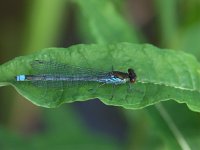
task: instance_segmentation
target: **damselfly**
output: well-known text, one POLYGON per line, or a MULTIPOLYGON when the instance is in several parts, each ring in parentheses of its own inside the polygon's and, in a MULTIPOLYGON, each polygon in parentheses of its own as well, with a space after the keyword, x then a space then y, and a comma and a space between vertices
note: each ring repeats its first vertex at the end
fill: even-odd
POLYGON ((101 85, 108 84, 117 85, 121 84, 130 83, 134 83, 136 80, 136 74, 133 69, 129 68, 127 72, 116 71, 112 70, 113 71, 107 72, 96 71, 93 69, 89 69, 78 67, 73 66, 49 61, 37 60, 36 60, 31 63, 32 69, 37 73, 26 75, 18 75, 15 77, 16 81, 21 82, 27 81, 32 83, 37 86, 44 87, 56 87, 65 85, 70 84, 68 85, 79 84, 80 83, 84 84, 84 82, 97 82, 103 84, 101 85))

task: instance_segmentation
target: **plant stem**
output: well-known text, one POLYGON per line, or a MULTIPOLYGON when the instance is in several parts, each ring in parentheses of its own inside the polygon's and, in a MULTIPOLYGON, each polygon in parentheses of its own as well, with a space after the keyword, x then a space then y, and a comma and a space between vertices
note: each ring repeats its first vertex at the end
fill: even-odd
POLYGON ((189 145, 184 137, 180 131, 177 127, 172 119, 169 114, 161 103, 155 105, 156 109, 157 109, 164 120, 165 121, 169 128, 172 132, 177 140, 177 141, 182 149, 185 150, 191 150, 191 149, 189 145))

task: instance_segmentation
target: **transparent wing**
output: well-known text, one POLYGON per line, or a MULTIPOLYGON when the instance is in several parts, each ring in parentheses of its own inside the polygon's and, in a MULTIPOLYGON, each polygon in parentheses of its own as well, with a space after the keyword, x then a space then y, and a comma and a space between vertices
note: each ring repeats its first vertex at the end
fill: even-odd
MULTIPOLYGON (((98 71, 88 68, 83 68, 69 65, 55 62, 51 61, 36 60, 32 62, 31 63, 32 68, 34 72, 34 73, 38 74, 47 75, 66 76, 81 77, 88 76, 92 77, 97 76, 104 76, 108 74, 108 72, 98 71)), ((91 83, 92 82, 82 81, 75 81, 71 80, 66 81, 62 80, 57 80, 49 81, 42 80, 38 81, 32 81, 32 83, 34 86, 47 88, 60 88, 78 86, 83 85, 87 85, 91 83)))
POLYGON ((83 68, 75 66, 73 66, 65 64, 55 62, 51 61, 36 60, 30 63, 32 67, 34 72, 42 74, 59 74, 73 76, 79 75, 77 76, 90 75, 88 76, 102 75, 106 73, 102 71, 97 71, 93 69, 89 68, 83 68))
POLYGON ((83 85, 87 85, 91 82, 83 82, 67 81, 44 81, 40 80, 42 81, 32 81, 31 83, 35 86, 43 88, 43 87, 46 88, 59 88, 63 89, 65 87, 71 87, 83 85))

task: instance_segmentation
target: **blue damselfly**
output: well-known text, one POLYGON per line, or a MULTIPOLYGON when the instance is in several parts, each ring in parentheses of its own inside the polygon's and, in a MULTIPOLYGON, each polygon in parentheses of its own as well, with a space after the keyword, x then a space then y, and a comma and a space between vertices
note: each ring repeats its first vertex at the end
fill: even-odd
MULTIPOLYGON (((59 86, 58 82, 61 83, 61 81, 67 84, 68 83, 72 85, 74 85, 70 83, 89 82, 96 82, 104 84, 109 84, 116 85, 128 83, 134 83, 136 80, 136 75, 133 69, 129 68, 127 73, 125 72, 117 71, 111 70, 113 71, 107 72, 96 71, 93 69, 84 68, 58 63, 52 62, 50 61, 36 60, 31 63, 31 65, 34 71, 35 70, 36 74, 24 75, 18 75, 15 77, 16 81, 29 81, 35 83, 36 86, 46 86, 46 84, 43 85, 44 82, 51 82, 50 86, 48 87, 59 86)), ((61 86, 64 84, 60 84, 61 86)))

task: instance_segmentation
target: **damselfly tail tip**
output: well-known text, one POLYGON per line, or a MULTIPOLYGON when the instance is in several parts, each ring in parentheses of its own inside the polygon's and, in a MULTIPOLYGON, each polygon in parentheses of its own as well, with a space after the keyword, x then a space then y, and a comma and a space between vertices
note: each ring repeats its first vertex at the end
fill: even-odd
POLYGON ((15 80, 18 81, 24 81, 25 79, 25 75, 17 75, 19 76, 15 76, 15 80))

